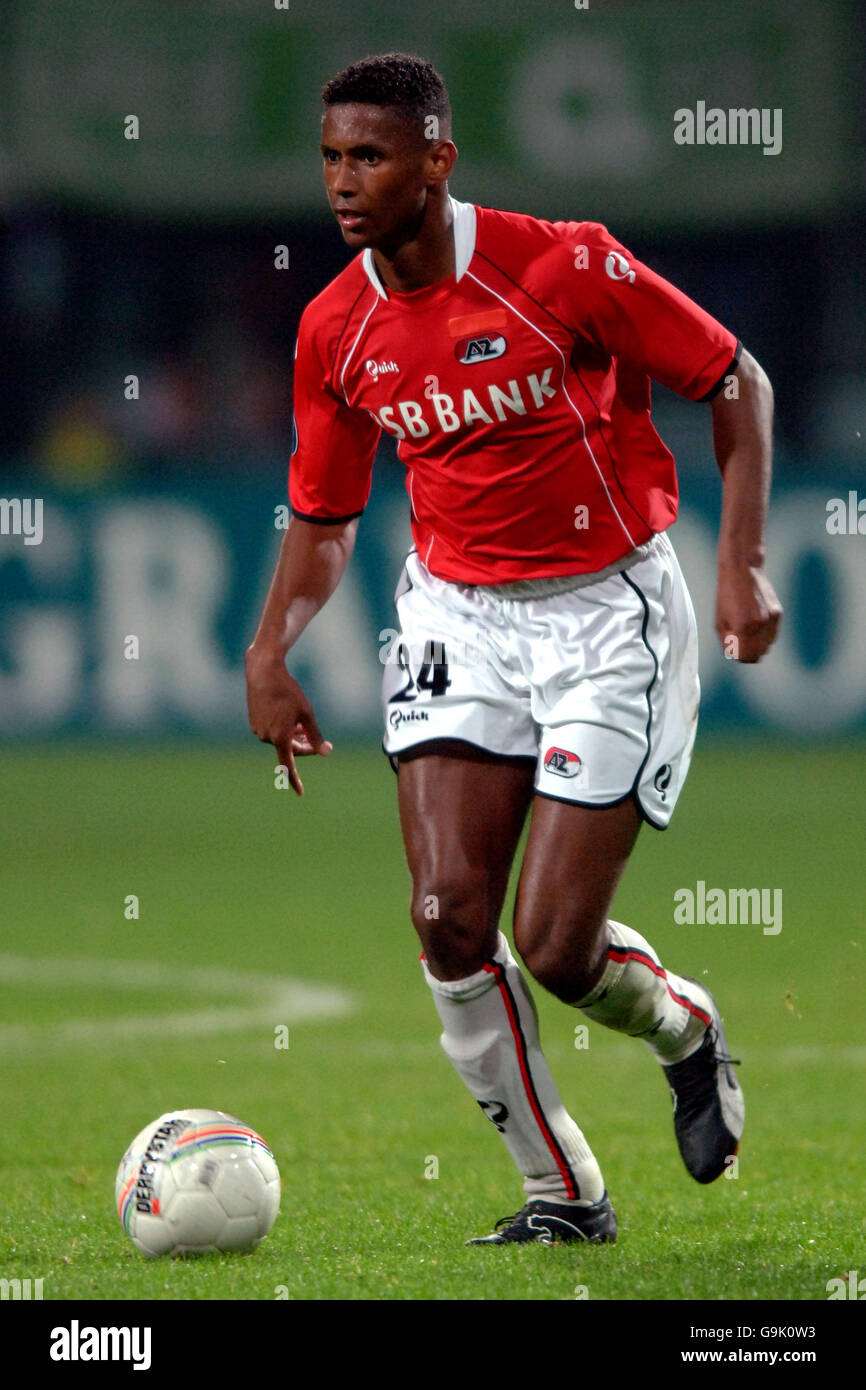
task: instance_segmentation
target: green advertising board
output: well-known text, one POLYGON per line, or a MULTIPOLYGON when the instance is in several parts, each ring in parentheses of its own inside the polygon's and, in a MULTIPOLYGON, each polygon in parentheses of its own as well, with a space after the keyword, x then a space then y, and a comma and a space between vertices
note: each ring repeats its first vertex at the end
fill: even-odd
POLYGON ((864 187, 858 123, 853 11, 847 0, 803 6, 789 0, 631 3, 502 0, 481 6, 327 0, 188 0, 182 4, 142 4, 137 0, 17 0, 9 5, 1 103, 6 115, 6 198, 58 195, 114 208, 182 217, 291 217, 324 211, 317 147, 320 85, 345 64, 370 52, 403 49, 424 54, 442 70, 451 91, 460 161, 452 190, 462 199, 558 217, 640 221, 665 227, 749 224, 809 219, 862 202, 864 187), (684 140, 684 113, 700 109, 726 118, 708 139, 684 140), (772 141, 760 134, 762 113, 776 122, 772 141))
MULTIPOLYGON (((0 474, 0 742, 95 734, 158 737, 171 733, 248 737, 242 657, 258 623, 287 516, 284 477, 262 480, 202 476, 173 486, 109 487, 82 494, 40 489, 38 499, 18 499, 0 474), (31 534, 13 522, 30 518, 38 501, 39 527, 31 534)), ((672 537, 695 604, 700 632, 703 730, 755 731, 805 738, 848 738, 866 728, 866 665, 862 657, 866 622, 866 568, 863 564, 866 501, 827 462, 804 486, 776 486, 768 526, 768 569, 786 612, 773 653, 754 667, 725 660, 714 632, 715 565, 719 489, 688 483, 672 537)), ((379 740, 382 729, 380 690, 385 660, 396 659, 393 595, 410 541, 408 504, 399 467, 381 460, 349 568, 336 593, 293 648, 290 665, 306 689, 328 736, 379 740)))

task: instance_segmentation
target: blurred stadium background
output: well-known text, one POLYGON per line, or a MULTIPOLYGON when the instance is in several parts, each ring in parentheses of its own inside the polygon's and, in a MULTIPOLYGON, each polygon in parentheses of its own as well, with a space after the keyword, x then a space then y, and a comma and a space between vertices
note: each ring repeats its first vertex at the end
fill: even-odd
MULTIPOLYGON (((343 65, 369 52, 405 49, 431 58, 450 85, 460 159, 451 190, 458 198, 560 218, 596 219, 733 329, 767 369, 777 393, 777 454, 768 566, 787 613, 778 646, 756 670, 722 661, 712 630, 715 536, 720 500, 707 411, 656 389, 656 425, 678 459, 683 502, 674 538, 701 621, 704 700, 699 748, 717 749, 713 775, 698 784, 708 798, 762 772, 761 802, 728 806, 730 845, 748 841, 748 877, 728 862, 726 881, 775 883, 777 837, 798 835, 793 861, 808 866, 811 804, 839 809, 839 825, 825 846, 840 866, 824 865, 829 905, 860 902, 847 834, 862 836, 866 669, 866 535, 829 533, 827 502, 865 495, 866 323, 863 9, 847 0, 704 3, 514 0, 479 5, 291 0, 290 9, 251 0, 83 3, 6 0, 0 93, 0 497, 44 499, 42 543, 0 535, 0 759, 6 818, 5 1045, 20 1052, 18 1027, 43 1016, 22 990, 21 954, 124 959, 148 949, 122 911, 123 896, 163 868, 179 936, 164 919, 147 927, 164 960, 203 964, 241 961, 228 916, 196 878, 218 851, 227 877, 254 862, 269 905, 228 897, 236 922, 273 923, 255 959, 343 981, 347 930, 307 862, 310 922, 324 911, 333 930, 316 950, 279 947, 280 843, 324 859, 326 846, 300 829, 305 805, 284 832, 268 809, 269 855, 254 851, 256 795, 271 796, 271 762, 247 734, 242 667, 278 548, 291 436, 292 349, 301 308, 346 263, 346 248, 326 210, 317 154, 320 85, 343 65), (783 109, 783 148, 677 146, 673 111, 706 104, 783 109), (206 943, 186 931, 203 899, 214 934, 206 943), (762 762, 766 745, 789 770, 773 803, 774 761, 762 762), (795 772, 804 744, 836 752, 807 759, 802 787, 795 772), (228 806, 246 777, 245 823, 228 806), (139 659, 126 659, 127 636, 140 640, 139 659), (288 268, 275 268, 277 246, 289 248, 288 268)), ((346 823, 328 831, 341 853, 389 862, 391 951, 412 964, 395 815, 365 823, 357 806, 394 796, 379 746, 379 632, 392 624, 391 596, 409 536, 401 467, 384 443, 353 563, 340 592, 298 646, 293 663, 329 737, 362 750, 349 764, 346 823)), ((158 1087, 137 1073, 146 1113, 117 1098, 129 1135, 161 1108, 158 1087)), ((94 977, 77 1007, 83 1020, 119 1009, 94 977)), ((408 1035, 434 1039, 428 1001, 417 987, 408 1035)), ((827 1010, 849 968, 837 959, 825 981, 827 1010)), ((716 837, 712 815, 693 815, 709 851, 716 837)), ((360 880, 373 921, 383 905, 360 869, 360 880)), ((358 966, 374 1004, 378 977, 358 966)), ((710 876, 696 849, 689 877, 710 876)), ((180 1104, 222 1104, 201 1094, 180 1104)))
MULTIPOLYGON (((597 219, 734 329, 765 366, 776 388, 778 455, 769 562, 788 614, 777 652, 758 672, 737 670, 704 641, 704 731, 733 723, 803 735, 843 735, 864 727, 866 582, 861 537, 828 535, 826 502, 856 487, 862 474, 866 396, 862 15, 854 5, 598 3, 583 13, 565 5, 501 2, 470 14, 458 6, 294 4, 288 12, 252 2, 57 6, 40 0, 8 6, 0 239, 0 454, 3 495, 44 498, 44 543, 3 536, 0 730, 9 739, 115 728, 137 734, 240 732, 244 716, 239 668, 278 544, 274 508, 285 502, 294 334, 302 307, 347 261, 341 237, 326 213, 316 149, 320 83, 349 59, 385 45, 421 51, 441 67, 451 88, 460 157, 454 195, 546 216, 597 219), (673 110, 697 102, 783 109, 783 152, 766 157, 759 147, 682 147, 673 142, 673 110), (122 637, 138 634, 144 658, 124 660, 122 637), (139 117, 139 139, 123 138, 128 114, 139 117), (274 268, 276 245, 289 248, 289 268, 274 268), (139 399, 128 399, 128 376, 137 375, 139 399)), ((400 466, 385 444, 352 575, 297 655, 329 731, 367 736, 377 728, 377 633, 390 622, 389 597, 408 535, 400 466), (352 666, 352 682, 333 679, 334 650, 352 666)), ((684 518, 674 535, 708 635, 715 537, 719 500, 707 413, 656 388, 656 421, 679 461, 684 518)))

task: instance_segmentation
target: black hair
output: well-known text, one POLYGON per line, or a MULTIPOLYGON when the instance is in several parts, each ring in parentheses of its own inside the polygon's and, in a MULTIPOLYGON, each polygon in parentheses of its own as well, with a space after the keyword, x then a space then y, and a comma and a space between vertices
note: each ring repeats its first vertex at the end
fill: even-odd
POLYGON ((368 56, 347 67, 326 83, 322 90, 322 99, 325 107, 347 103, 366 104, 396 108, 407 124, 424 127, 430 115, 438 119, 438 138, 450 139, 451 123, 451 107, 443 79, 430 63, 417 56, 400 53, 368 56))

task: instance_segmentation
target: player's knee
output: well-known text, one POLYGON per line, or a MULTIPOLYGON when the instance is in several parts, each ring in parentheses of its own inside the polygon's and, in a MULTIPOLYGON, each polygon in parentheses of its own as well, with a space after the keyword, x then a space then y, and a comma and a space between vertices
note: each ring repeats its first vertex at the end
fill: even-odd
POLYGON ((573 1004, 590 993, 593 986, 592 974, 584 962, 573 957, 564 960, 558 953, 544 948, 531 950, 524 957, 524 963, 536 982, 553 995, 564 1002, 573 1004))
POLYGON ((430 963, 453 979, 476 972, 495 950, 497 929, 484 888, 484 883, 458 879, 450 881, 437 881, 434 888, 432 880, 416 883, 411 902, 412 921, 430 963))
POLYGON ((574 1004, 588 995, 596 985, 604 968, 607 942, 606 921, 599 922, 591 919, 584 922, 570 922, 564 927, 539 930, 537 922, 532 932, 521 931, 519 922, 515 922, 515 939, 527 970, 542 987, 564 1002, 574 1004))

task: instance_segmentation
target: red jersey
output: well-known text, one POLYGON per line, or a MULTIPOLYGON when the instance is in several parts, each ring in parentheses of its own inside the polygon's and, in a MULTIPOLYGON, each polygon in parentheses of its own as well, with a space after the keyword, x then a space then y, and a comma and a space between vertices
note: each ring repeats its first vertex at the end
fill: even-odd
POLYGON ((309 522, 341 522, 359 515, 366 505, 380 430, 393 434, 405 469, 413 536, 420 556, 434 576, 476 585, 599 571, 675 521, 678 495, 674 460, 650 421, 650 377, 693 401, 712 398, 736 364, 741 346, 735 336, 672 285, 644 266, 597 222, 545 222, 532 217, 452 201, 456 273, 413 293, 397 293, 382 284, 367 248, 307 306, 300 321, 294 380, 295 435, 288 490, 294 514, 309 522))

